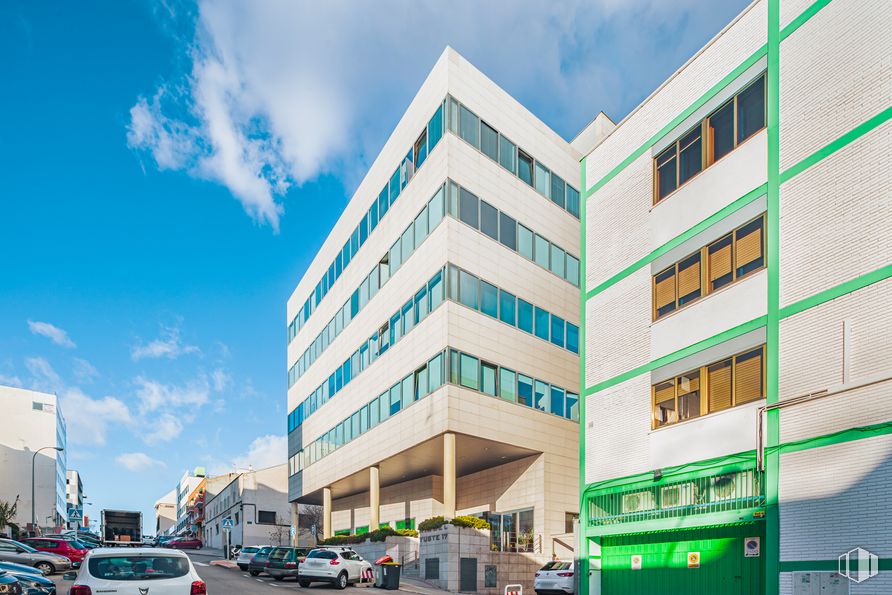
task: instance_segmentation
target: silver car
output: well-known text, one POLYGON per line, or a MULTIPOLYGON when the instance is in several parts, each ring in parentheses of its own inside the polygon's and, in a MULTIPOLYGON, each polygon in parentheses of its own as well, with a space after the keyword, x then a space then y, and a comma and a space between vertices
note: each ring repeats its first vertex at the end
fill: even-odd
POLYGON ((9 539, 0 539, 0 561, 10 562, 33 567, 38 569, 45 574, 51 574, 57 572, 68 570, 72 564, 69 558, 55 554, 39 551, 25 544, 9 539))

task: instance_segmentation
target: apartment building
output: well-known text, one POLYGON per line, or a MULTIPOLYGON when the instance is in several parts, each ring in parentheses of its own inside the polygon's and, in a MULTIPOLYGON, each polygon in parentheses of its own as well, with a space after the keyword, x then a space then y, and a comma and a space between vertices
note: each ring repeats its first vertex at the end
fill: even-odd
POLYGON ((177 483, 175 490, 176 522, 171 534, 179 535, 186 534, 191 530, 191 526, 189 510, 189 495, 205 480, 206 472, 204 467, 197 467, 192 471, 186 471, 177 483))
POLYGON ((892 4, 881 0, 757 0, 599 141, 586 131, 572 143, 582 154, 582 364, 581 558, 589 562, 581 593, 875 594, 892 592, 892 519, 884 507, 892 496, 892 315, 892 182, 886 172, 892 153, 892 67, 892 4))
POLYGON ((579 227, 578 152, 452 49, 446 49, 424 82, 288 301, 288 364, 289 496, 290 502, 323 505, 323 534, 360 533, 380 527, 409 528, 432 516, 478 515, 492 522, 492 549, 551 554, 555 536, 570 533, 578 507, 579 227))
POLYGON ((67 515, 68 521, 67 528, 76 530, 86 526, 84 515, 84 495, 83 484, 80 473, 77 470, 69 469, 66 472, 66 497, 67 515))
POLYGON ((175 528, 176 522, 176 490, 172 490, 154 503, 155 518, 155 535, 166 535, 175 528))
POLYGON ((0 479, 0 499, 9 503, 18 502, 17 513, 13 521, 22 530, 49 532, 61 530, 67 522, 66 483, 66 452, 67 432, 64 418, 57 395, 0 385, 0 479), (32 475, 34 484, 32 501, 32 475))

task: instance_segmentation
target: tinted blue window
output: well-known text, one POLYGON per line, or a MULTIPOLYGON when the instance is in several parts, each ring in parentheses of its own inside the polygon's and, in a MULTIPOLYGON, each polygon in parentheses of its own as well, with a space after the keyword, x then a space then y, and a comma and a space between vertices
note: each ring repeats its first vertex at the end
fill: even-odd
POLYGON ((531 334, 533 333, 534 325, 534 312, 532 304, 518 298, 517 303, 518 327, 522 330, 531 334))
POLYGON ((481 303, 480 308, 482 312, 494 318, 498 318, 498 288, 490 284, 485 281, 481 281, 481 294, 480 298, 481 303))
POLYGON ((389 206, 388 191, 388 187, 386 184, 384 188, 380 193, 378 198, 378 202, 379 220, 384 218, 384 216, 388 210, 389 206))
POLYGON ((549 329, 550 317, 548 312, 540 308, 536 307, 535 310, 535 332, 536 336, 545 340, 549 340, 549 329))
POLYGON ((369 220, 369 232, 373 231, 377 227, 378 221, 378 204, 376 200, 370 207, 368 216, 369 220))
POLYGON ((564 333, 565 321, 557 316, 551 314, 551 342, 560 347, 564 347, 564 333))
POLYGON ((329 376, 328 381, 329 395, 334 395, 337 389, 336 388, 336 380, 335 375, 334 373, 329 376))
POLYGON ((432 151, 442 136, 443 107, 440 105, 428 123, 428 152, 432 151))
POLYGON ((517 376, 518 395, 517 402, 520 404, 528 406, 532 406, 533 400, 533 380, 529 377, 519 374, 517 376))
POLYGON ((401 191, 400 182, 400 168, 397 168, 390 180, 389 187, 389 200, 391 205, 395 202, 401 191))
POLYGON ((345 386, 352 380, 352 372, 351 374, 352 364, 351 359, 347 359, 342 365, 343 375, 343 382, 345 386))
POLYGON ((357 289, 351 296, 350 300, 350 304, 351 318, 355 317, 358 312, 359 308, 359 293, 357 289))
POLYGON ((335 392, 340 391, 343 386, 343 370, 339 367, 335 372, 335 392))
POLYGON ((351 242, 349 239, 345 244, 343 248, 342 254, 343 268, 346 269, 352 257, 351 246, 351 242))
POLYGON ((516 298, 514 295, 503 290, 500 290, 499 305, 499 317, 501 321, 516 327, 517 322, 516 309, 516 298))
POLYGON ((567 185, 567 210, 576 217, 579 218, 579 208, 580 204, 579 201, 580 199, 578 191, 571 187, 567 185))
POLYGON ((338 279, 340 277, 343 270, 342 265, 341 254, 339 253, 335 260, 335 279, 338 279))
POLYGON ((551 413, 564 417, 568 417, 565 413, 565 391, 557 387, 553 386, 551 388, 551 404, 550 402, 551 413))
POLYGON ((578 336, 579 330, 577 326, 567 322, 566 327, 566 348, 573 353, 579 353, 578 346, 579 337, 578 336))
POLYGON ((368 218, 364 216, 359 225, 359 242, 360 246, 365 243, 368 237, 368 218))

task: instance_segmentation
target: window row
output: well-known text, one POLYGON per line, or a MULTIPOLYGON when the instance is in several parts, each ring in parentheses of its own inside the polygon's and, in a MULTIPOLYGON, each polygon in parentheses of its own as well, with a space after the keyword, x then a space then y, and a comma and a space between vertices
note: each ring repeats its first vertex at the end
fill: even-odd
POLYGON ((440 140, 444 132, 444 101, 437 109, 416 141, 372 204, 328 269, 289 325, 288 330, 288 343, 295 337, 341 275, 357 252, 387 213, 414 174, 440 140))
POLYGON ((652 385, 652 409, 653 413, 652 428, 657 428, 692 419, 765 398, 765 378, 764 345, 652 385))
POLYGON ((563 319, 453 265, 447 265, 447 298, 464 305, 569 351, 578 355, 579 327, 563 319))
POLYGON ((654 204, 662 200, 696 175, 732 151, 766 125, 765 74, 763 74, 683 135, 654 159, 654 204))
POLYGON ((578 219, 580 200, 579 192, 557 175, 512 142, 480 118, 472 111, 450 96, 448 100, 448 129, 453 132, 543 195, 578 219))
POLYGON ((765 266, 765 248, 764 215, 760 216, 677 262, 654 276, 652 285, 653 303, 652 319, 656 320, 718 289, 741 279, 765 266))
POLYGON ((288 428, 289 432, 300 426, 303 422, 376 360, 424 319, 444 301, 445 293, 445 268, 441 268, 400 308, 368 339, 319 386, 288 415, 288 428))
POLYGON ((440 223, 444 216, 444 188, 442 185, 379 262, 363 280, 348 300, 301 355, 288 372, 288 384, 289 388, 297 381, 380 289, 440 223))
POLYGON ((458 184, 450 181, 448 187, 447 210, 449 214, 481 232, 561 278, 578 287, 579 283, 580 267, 578 258, 526 227, 458 184))
POLYGON ((546 382, 488 362, 451 348, 437 354, 423 365, 345 419, 302 450, 289 458, 289 474, 293 475, 338 449, 441 387, 445 382, 470 389, 520 405, 562 417, 577 422, 579 395, 546 382))

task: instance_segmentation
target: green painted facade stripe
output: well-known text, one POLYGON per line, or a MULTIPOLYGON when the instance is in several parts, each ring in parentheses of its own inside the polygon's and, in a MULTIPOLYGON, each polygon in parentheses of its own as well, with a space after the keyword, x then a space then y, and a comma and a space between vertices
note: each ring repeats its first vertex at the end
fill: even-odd
POLYGON ((783 172, 781 176, 781 183, 785 182, 807 169, 818 163, 825 158, 848 145, 886 122, 892 117, 892 107, 888 107, 853 129, 783 172))
POLYGON ((808 438, 780 445, 776 450, 781 454, 785 454, 829 446, 842 444, 863 439, 892 434, 892 422, 883 422, 868 426, 846 429, 830 434, 808 438))
POLYGON ((583 200, 587 200, 594 193, 606 184, 635 160, 643 154, 697 110, 754 64, 766 54, 766 46, 763 45, 733 70, 688 107, 642 145, 628 156, 595 184, 591 189, 586 189, 583 185, 582 190, 583 200))
POLYGON ((736 212, 764 195, 766 190, 766 184, 762 184, 742 196, 663 245, 592 289, 589 293, 583 292, 586 301, 635 272, 639 269, 649 264, 709 227, 736 212))
POLYGON ((588 388, 584 392, 584 396, 587 397, 602 390, 681 359, 697 353, 707 348, 734 338, 766 325, 766 316, 761 316, 681 349, 666 355, 588 388))
POLYGON ((782 308, 780 312, 781 318, 786 318, 797 314, 816 306, 892 277, 892 264, 881 268, 853 279, 782 308))
POLYGON ((781 30, 780 41, 783 41, 804 24, 813 16, 823 8, 830 3, 831 0, 817 0, 812 4, 796 18, 781 30))
MULTIPOLYGON (((780 561, 780 572, 805 572, 809 571, 826 572, 838 572, 838 559, 833 560, 814 560, 792 561, 780 561)), ((881 571, 887 571, 892 570, 892 558, 880 558, 878 561, 878 569, 881 571)), ((869 586, 869 581, 864 585, 869 586)))

